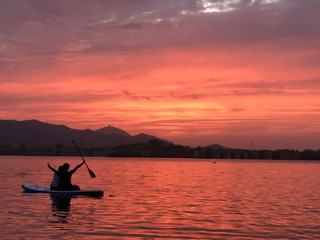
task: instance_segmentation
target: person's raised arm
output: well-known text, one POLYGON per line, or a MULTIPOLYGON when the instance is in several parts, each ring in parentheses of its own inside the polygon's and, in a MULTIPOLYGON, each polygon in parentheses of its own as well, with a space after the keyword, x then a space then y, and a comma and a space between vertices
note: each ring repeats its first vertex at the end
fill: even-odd
POLYGON ((54 172, 54 173, 58 174, 58 171, 50 166, 50 163, 48 161, 48 168, 54 172))
POLYGON ((70 171, 71 174, 75 173, 79 167, 80 168, 85 162, 83 159, 83 162, 75 167, 75 168, 70 171))

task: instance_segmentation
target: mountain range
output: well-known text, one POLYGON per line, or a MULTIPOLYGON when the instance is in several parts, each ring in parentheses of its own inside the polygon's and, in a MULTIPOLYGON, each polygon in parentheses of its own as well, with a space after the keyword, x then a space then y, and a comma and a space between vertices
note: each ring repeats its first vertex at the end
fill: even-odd
POLYGON ((142 133, 137 135, 131 135, 125 131, 111 126, 108 126, 94 131, 89 129, 85 130, 76 130, 63 125, 56 125, 35 120, 26 120, 22 121, 12 120, 0 120, 0 145, 9 145, 14 147, 18 147, 22 144, 26 144, 26 146, 37 147, 44 147, 53 146, 58 143, 67 146, 72 146, 72 141, 73 139, 83 147, 111 147, 118 146, 123 144, 144 143, 150 140, 156 140, 168 142, 166 140, 150 135, 142 133))

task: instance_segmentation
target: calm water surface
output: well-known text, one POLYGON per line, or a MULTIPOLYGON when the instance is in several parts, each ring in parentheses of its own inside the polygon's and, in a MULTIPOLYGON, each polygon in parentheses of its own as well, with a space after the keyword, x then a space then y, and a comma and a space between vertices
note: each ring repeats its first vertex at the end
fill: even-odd
POLYGON ((97 188, 105 190, 104 198, 78 197, 61 199, 53 198, 46 194, 28 194, 22 192, 21 183, 27 182, 48 186, 52 178, 52 173, 47 167, 48 160, 54 168, 67 161, 72 167, 81 162, 81 158, 69 157, 16 157, 0 156, 0 188, 2 192, 0 196, 0 239, 175 239, 320 239, 320 162, 219 161, 215 164, 210 160, 134 159, 87 158, 88 165, 96 173, 97 178, 91 179, 85 167, 80 168, 73 178, 73 182, 84 189, 97 188))

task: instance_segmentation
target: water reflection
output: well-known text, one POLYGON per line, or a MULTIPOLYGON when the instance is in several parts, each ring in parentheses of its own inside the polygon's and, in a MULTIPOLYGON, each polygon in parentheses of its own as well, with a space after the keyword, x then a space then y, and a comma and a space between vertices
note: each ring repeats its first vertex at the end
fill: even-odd
POLYGON ((58 218, 58 222, 65 223, 69 222, 67 220, 67 218, 71 215, 70 213, 71 201, 71 197, 65 196, 55 196, 51 195, 52 207, 52 215, 58 218))
POLYGON ((79 211, 77 210, 79 206, 75 207, 76 206, 71 207, 71 199, 74 198, 78 200, 77 203, 79 203, 79 199, 101 199, 104 197, 102 196, 68 196, 50 195, 52 216, 53 216, 58 219, 55 222, 68 223, 68 219, 71 215, 72 208, 76 213, 77 214, 79 214, 79 211))

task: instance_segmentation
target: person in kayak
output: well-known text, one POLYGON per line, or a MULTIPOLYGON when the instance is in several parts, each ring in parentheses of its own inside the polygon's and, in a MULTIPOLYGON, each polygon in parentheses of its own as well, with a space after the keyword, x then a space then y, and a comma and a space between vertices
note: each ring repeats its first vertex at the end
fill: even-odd
MULTIPOLYGON (((49 169, 51 169, 54 173, 52 181, 50 185, 50 190, 59 190, 60 178, 58 174, 56 173, 56 170, 51 167, 49 163, 48 164, 49 169)), ((57 172, 60 172, 61 173, 63 169, 63 166, 62 165, 58 167, 58 171, 57 172)))
POLYGON ((55 173, 59 176, 60 180, 59 181, 58 189, 56 190, 80 190, 80 187, 77 185, 73 185, 71 182, 71 178, 74 173, 86 162, 84 160, 82 163, 76 166, 76 167, 69 171, 70 165, 67 163, 63 164, 60 172, 56 170, 50 166, 50 163, 48 163, 48 167, 55 173))

